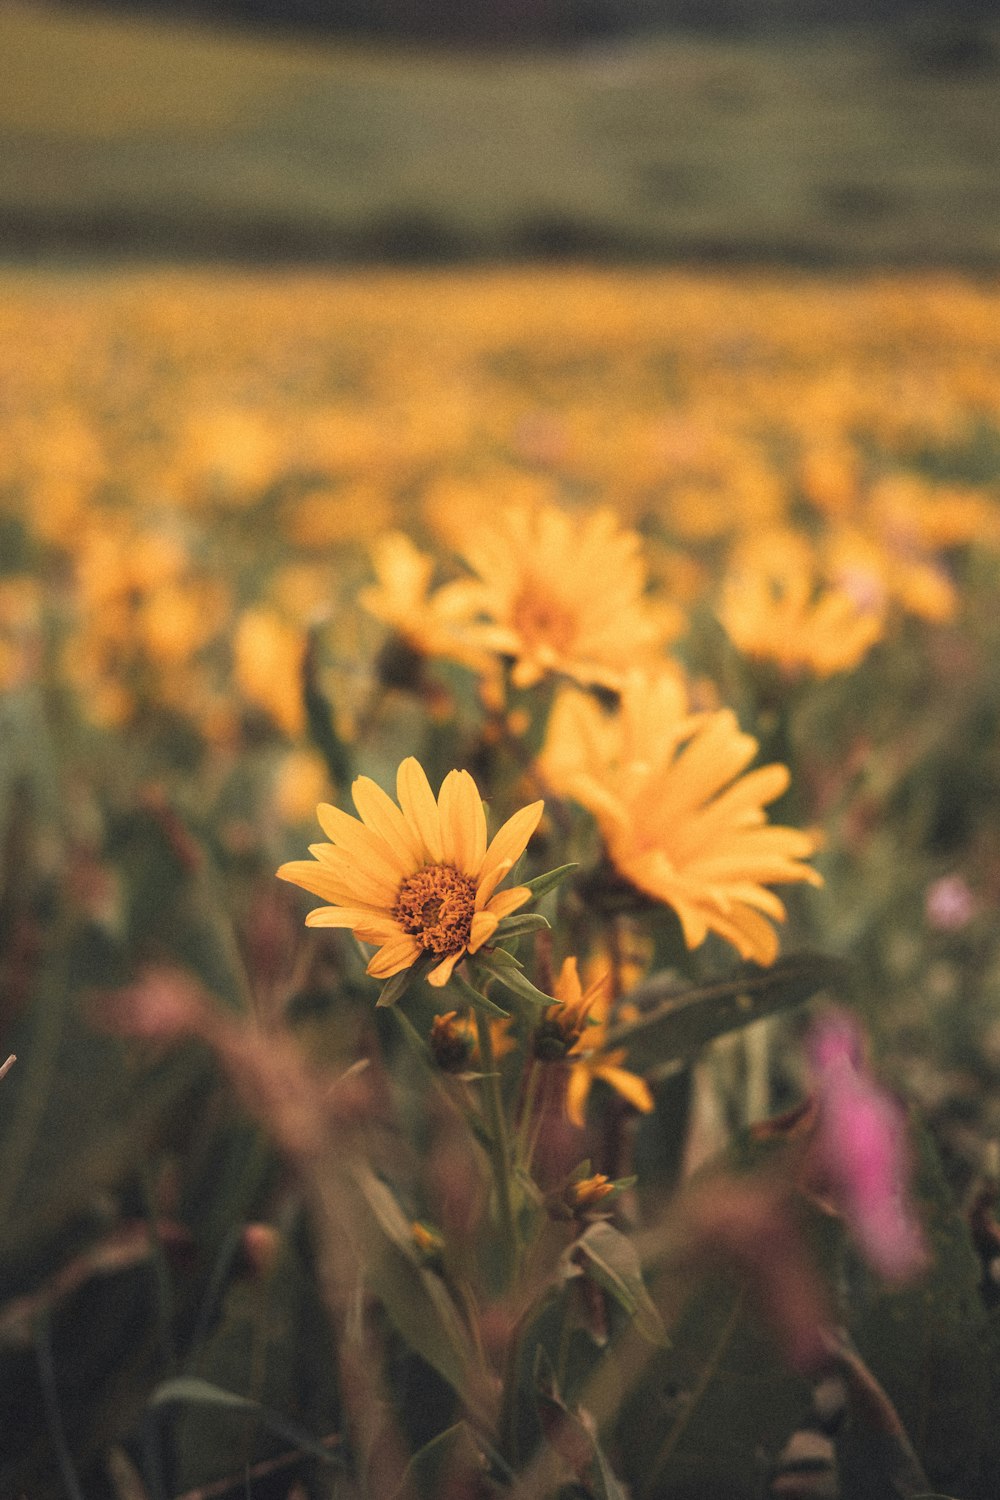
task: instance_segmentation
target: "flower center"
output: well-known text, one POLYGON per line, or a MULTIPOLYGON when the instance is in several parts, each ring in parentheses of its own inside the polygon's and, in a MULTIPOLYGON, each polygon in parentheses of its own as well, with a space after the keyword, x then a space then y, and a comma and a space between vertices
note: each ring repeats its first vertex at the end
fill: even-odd
POLYGON ((424 948, 441 957, 461 952, 468 945, 475 908, 476 885, 473 880, 449 865, 426 865, 403 881, 399 888, 393 915, 406 933, 417 938, 424 948))
POLYGON ((574 615, 551 596, 547 597, 537 584, 530 583, 514 602, 511 615, 513 625, 527 646, 532 647, 548 644, 559 652, 567 652, 577 636, 577 621, 574 615))

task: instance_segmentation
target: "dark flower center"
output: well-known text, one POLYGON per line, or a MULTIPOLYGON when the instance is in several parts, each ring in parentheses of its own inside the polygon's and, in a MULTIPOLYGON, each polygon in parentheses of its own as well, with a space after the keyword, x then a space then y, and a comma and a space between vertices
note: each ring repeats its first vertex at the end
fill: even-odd
POLYGON ((460 952, 468 945, 475 908, 476 887, 473 880, 449 865, 426 865, 403 881, 399 889, 393 915, 406 933, 417 938, 424 948, 442 957, 460 952))

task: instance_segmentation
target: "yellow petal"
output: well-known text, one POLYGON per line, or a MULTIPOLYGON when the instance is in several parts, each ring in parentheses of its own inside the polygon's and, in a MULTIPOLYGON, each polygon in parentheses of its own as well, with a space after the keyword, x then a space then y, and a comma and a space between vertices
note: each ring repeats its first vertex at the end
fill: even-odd
POLYGON ((419 836, 429 863, 444 863, 440 815, 437 802, 432 792, 425 773, 415 757, 409 757, 400 764, 397 775, 397 795, 401 809, 409 825, 419 836))
POLYGON ((343 906, 360 907, 383 912, 387 909, 387 903, 379 899, 378 888, 374 892, 362 879, 357 881, 316 861, 310 860, 299 860, 283 864, 277 872, 279 878, 295 884, 327 901, 343 906))
POLYGON ((491 912, 481 912, 476 913, 472 920, 468 948, 471 953, 475 953, 493 934, 498 926, 499 918, 491 912))
POLYGON ((544 807, 544 801, 538 801, 521 809, 504 823, 491 842, 485 854, 482 867, 484 877, 495 865, 508 862, 509 869, 522 855, 541 818, 544 807))
POLYGON ((566 1114, 571 1123, 582 1129, 585 1123, 585 1109, 591 1086, 591 1074, 585 1066, 576 1066, 571 1069, 566 1092, 566 1114))
POLYGON ((393 907, 397 897, 400 881, 370 869, 355 857, 331 844, 309 845, 309 850, 317 861, 319 866, 355 893, 346 904, 370 904, 386 909, 393 907))
POLYGON ((420 838, 409 825, 401 810, 387 793, 369 777, 359 775, 352 785, 352 797, 362 821, 388 845, 405 857, 408 874, 423 862, 424 854, 420 838))
POLYGON ((402 936, 384 945, 370 960, 366 972, 371 976, 377 978, 388 978, 412 965, 423 950, 416 940, 407 936, 402 936))
POLYGON ((641 1112, 648 1113, 653 1110, 655 1102, 649 1087, 643 1079, 623 1068, 600 1064, 593 1068, 594 1075, 608 1083, 616 1092, 635 1108, 641 1112))
POLYGON ((432 986, 440 988, 447 984, 457 963, 464 957, 465 949, 448 956, 438 965, 429 972, 427 976, 428 981, 432 986))
POLYGON ((492 914, 499 920, 510 914, 530 900, 532 893, 527 886, 516 886, 498 893, 491 898, 485 909, 492 914))
POLYGON ((334 846, 342 850, 369 873, 385 880, 390 886, 398 886, 399 882, 410 870, 408 863, 377 834, 367 827, 364 823, 330 804, 321 803, 317 808, 317 816, 324 831, 334 846))
POLYGON ((366 909, 341 906, 327 906, 314 909, 306 915, 305 924, 312 927, 340 928, 354 930, 364 927, 369 930, 378 930, 384 934, 369 940, 380 943, 400 933, 401 929, 389 917, 382 917, 366 909))
POLYGON ((472 776, 466 771, 453 770, 444 778, 438 799, 444 862, 453 865, 459 870, 474 877, 478 874, 487 846, 487 826, 481 798, 472 776))
POLYGON ((476 909, 481 910, 486 908, 497 886, 509 872, 513 865, 512 861, 507 860, 490 869, 480 880, 477 887, 475 902, 476 909))
POLYGON ((566 1005, 578 1004, 582 998, 582 988, 578 972, 578 966, 576 957, 571 955, 565 958, 554 986, 554 996, 566 1005))

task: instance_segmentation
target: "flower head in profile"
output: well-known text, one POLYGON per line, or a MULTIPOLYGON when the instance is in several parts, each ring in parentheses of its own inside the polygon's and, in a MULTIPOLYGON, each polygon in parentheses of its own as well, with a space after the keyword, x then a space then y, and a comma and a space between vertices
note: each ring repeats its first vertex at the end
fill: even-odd
POLYGON ((351 790, 359 819, 329 804, 320 804, 316 814, 330 842, 309 847, 314 859, 284 863, 277 874, 330 902, 306 915, 306 925, 350 929, 360 941, 378 947, 366 970, 373 978, 388 979, 427 955, 434 963, 426 977, 433 986, 444 986, 464 954, 477 952, 490 938, 501 920, 529 900, 528 887, 497 888, 522 854, 542 815, 542 801, 518 810, 488 842, 485 812, 476 785, 467 771, 450 771, 435 798, 423 769, 412 756, 401 763, 397 777, 397 803, 370 778, 358 776, 351 790))
POLYGON ((579 975, 576 958, 568 957, 564 962, 554 988, 556 997, 568 1012, 586 1018, 566 1056, 570 1068, 566 1098, 566 1111, 570 1122, 580 1128, 584 1126, 586 1105, 595 1080, 602 1080, 642 1114, 651 1112, 655 1104, 646 1081, 624 1068, 626 1049, 622 1047, 607 1050, 606 1036, 611 1010, 611 975, 606 970, 584 988, 579 975))
POLYGON ((480 581, 479 599, 484 621, 465 630, 465 640, 513 660, 512 680, 517 687, 530 687, 550 673, 565 674, 584 684, 618 689, 629 664, 647 657, 679 633, 683 623, 679 610, 653 601, 646 594, 646 572, 638 534, 621 529, 613 512, 605 508, 573 516, 550 502, 498 508, 495 517, 481 519, 460 551, 480 581))
POLYGON ((804 863, 819 847, 816 834, 768 823, 766 807, 789 786, 789 770, 779 763, 747 770, 759 747, 756 739, 741 731, 731 710, 690 713, 686 684, 678 672, 650 677, 636 671, 626 678, 618 711, 606 714, 589 696, 567 688, 556 700, 540 762, 542 776, 554 790, 580 803, 596 817, 613 868, 637 889, 675 909, 688 947, 695 948, 713 931, 731 943, 744 958, 770 965, 777 955, 778 941, 773 923, 785 919, 785 906, 767 886, 779 883, 821 883, 820 875, 804 863))

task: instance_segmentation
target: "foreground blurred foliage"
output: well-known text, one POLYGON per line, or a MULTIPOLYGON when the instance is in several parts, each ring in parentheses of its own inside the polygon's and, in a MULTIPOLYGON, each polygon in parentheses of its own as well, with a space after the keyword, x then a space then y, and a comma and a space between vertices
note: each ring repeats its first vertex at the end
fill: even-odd
POLYGON ((839 282, 567 274, 255 278, 153 274, 8 277, 0 333, 0 1045, 19 1059, 1 1080, 0 1494, 138 1500, 185 1496, 852 1496, 993 1494, 1000 1348, 996 1344, 999 806, 997 589, 1000 309, 994 289, 942 280, 839 282), (459 932, 407 885, 419 863, 480 915, 459 932), (520 863, 492 882, 478 799, 520 863), (908 1216, 903 1128, 877 1072, 908 1106, 914 1216, 908 1216), (300 895, 274 879, 277 870, 327 901, 305 931, 300 895), (320 801, 328 844, 303 859, 320 801))

